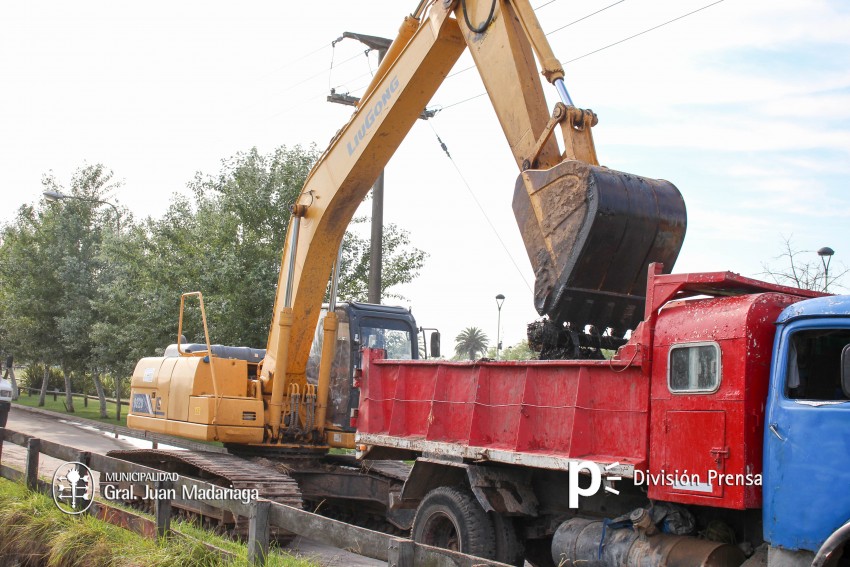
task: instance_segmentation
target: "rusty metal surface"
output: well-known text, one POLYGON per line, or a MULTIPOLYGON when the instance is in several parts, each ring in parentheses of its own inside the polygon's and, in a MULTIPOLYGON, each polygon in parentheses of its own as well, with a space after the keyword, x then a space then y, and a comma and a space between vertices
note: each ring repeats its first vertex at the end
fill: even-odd
POLYGON ((647 271, 650 262, 661 262, 668 272, 674 264, 683 243, 686 227, 686 212, 683 199, 677 188, 667 181, 650 179, 576 161, 565 161, 548 170, 526 170, 517 180, 513 202, 514 212, 535 273, 535 306, 538 312, 557 322, 571 322, 578 329, 589 323, 601 329, 612 327, 618 332, 633 329, 643 316, 647 271))
POLYGON ((736 546, 694 537, 659 533, 646 537, 628 527, 618 529, 614 525, 606 528, 603 521, 588 518, 576 517, 565 522, 559 527, 553 539, 552 551, 553 559, 560 565, 591 567, 606 567, 612 565, 630 565, 646 567, 738 567, 746 560, 743 552, 736 546))

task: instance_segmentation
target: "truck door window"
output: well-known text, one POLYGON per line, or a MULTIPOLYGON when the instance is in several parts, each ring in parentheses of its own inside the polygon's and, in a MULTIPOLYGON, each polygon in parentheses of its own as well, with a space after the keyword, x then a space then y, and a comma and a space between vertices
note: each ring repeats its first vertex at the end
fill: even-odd
POLYGON ((668 374, 668 387, 672 393, 710 393, 718 390, 720 382, 720 349, 717 343, 690 343, 671 346, 669 355, 668 374))
POLYGON ((850 342, 850 329, 811 329, 796 332, 790 337, 785 394, 790 399, 821 401, 848 401, 850 397, 842 386, 842 353, 850 342))

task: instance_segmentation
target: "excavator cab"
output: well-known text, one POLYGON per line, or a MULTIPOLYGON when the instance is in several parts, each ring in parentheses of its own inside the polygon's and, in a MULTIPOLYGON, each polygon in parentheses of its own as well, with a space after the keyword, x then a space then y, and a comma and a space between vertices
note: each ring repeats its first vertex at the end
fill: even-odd
MULTIPOLYGON (((387 359, 400 360, 416 360, 420 358, 419 343, 416 323, 411 313, 402 307, 351 302, 336 304, 335 311, 338 322, 333 362, 331 368, 327 420, 336 429, 352 433, 356 429, 351 425, 352 411, 359 407, 359 388, 355 383, 355 370, 360 368, 362 347, 385 349, 387 359)), ((306 379, 309 384, 317 385, 319 380, 319 369, 324 339, 324 320, 329 306, 323 305, 307 364, 306 379)))

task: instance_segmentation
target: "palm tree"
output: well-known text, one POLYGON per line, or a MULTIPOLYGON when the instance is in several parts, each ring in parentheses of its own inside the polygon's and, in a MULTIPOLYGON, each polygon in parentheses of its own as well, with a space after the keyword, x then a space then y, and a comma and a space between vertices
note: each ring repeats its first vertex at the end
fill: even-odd
POLYGON ((486 350, 488 345, 488 337, 482 330, 476 327, 468 327, 459 333, 455 339, 456 341, 455 350, 457 358, 461 358, 468 357, 469 360, 474 360, 479 354, 483 354, 486 350))

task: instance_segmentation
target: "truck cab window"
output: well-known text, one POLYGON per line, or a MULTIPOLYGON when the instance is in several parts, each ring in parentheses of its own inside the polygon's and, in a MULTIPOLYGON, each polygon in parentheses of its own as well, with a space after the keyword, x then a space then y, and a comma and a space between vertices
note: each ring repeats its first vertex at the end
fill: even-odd
POLYGON ((789 349, 785 392, 789 399, 821 401, 848 401, 850 397, 843 389, 841 380, 842 370, 841 366, 842 352, 850 342, 850 329, 815 329, 799 331, 793 334, 789 342, 789 349))
POLYGON ((668 386, 671 392, 678 393, 711 393, 718 389, 720 381, 720 349, 716 343, 691 343, 671 346, 669 358, 668 373, 668 386))

